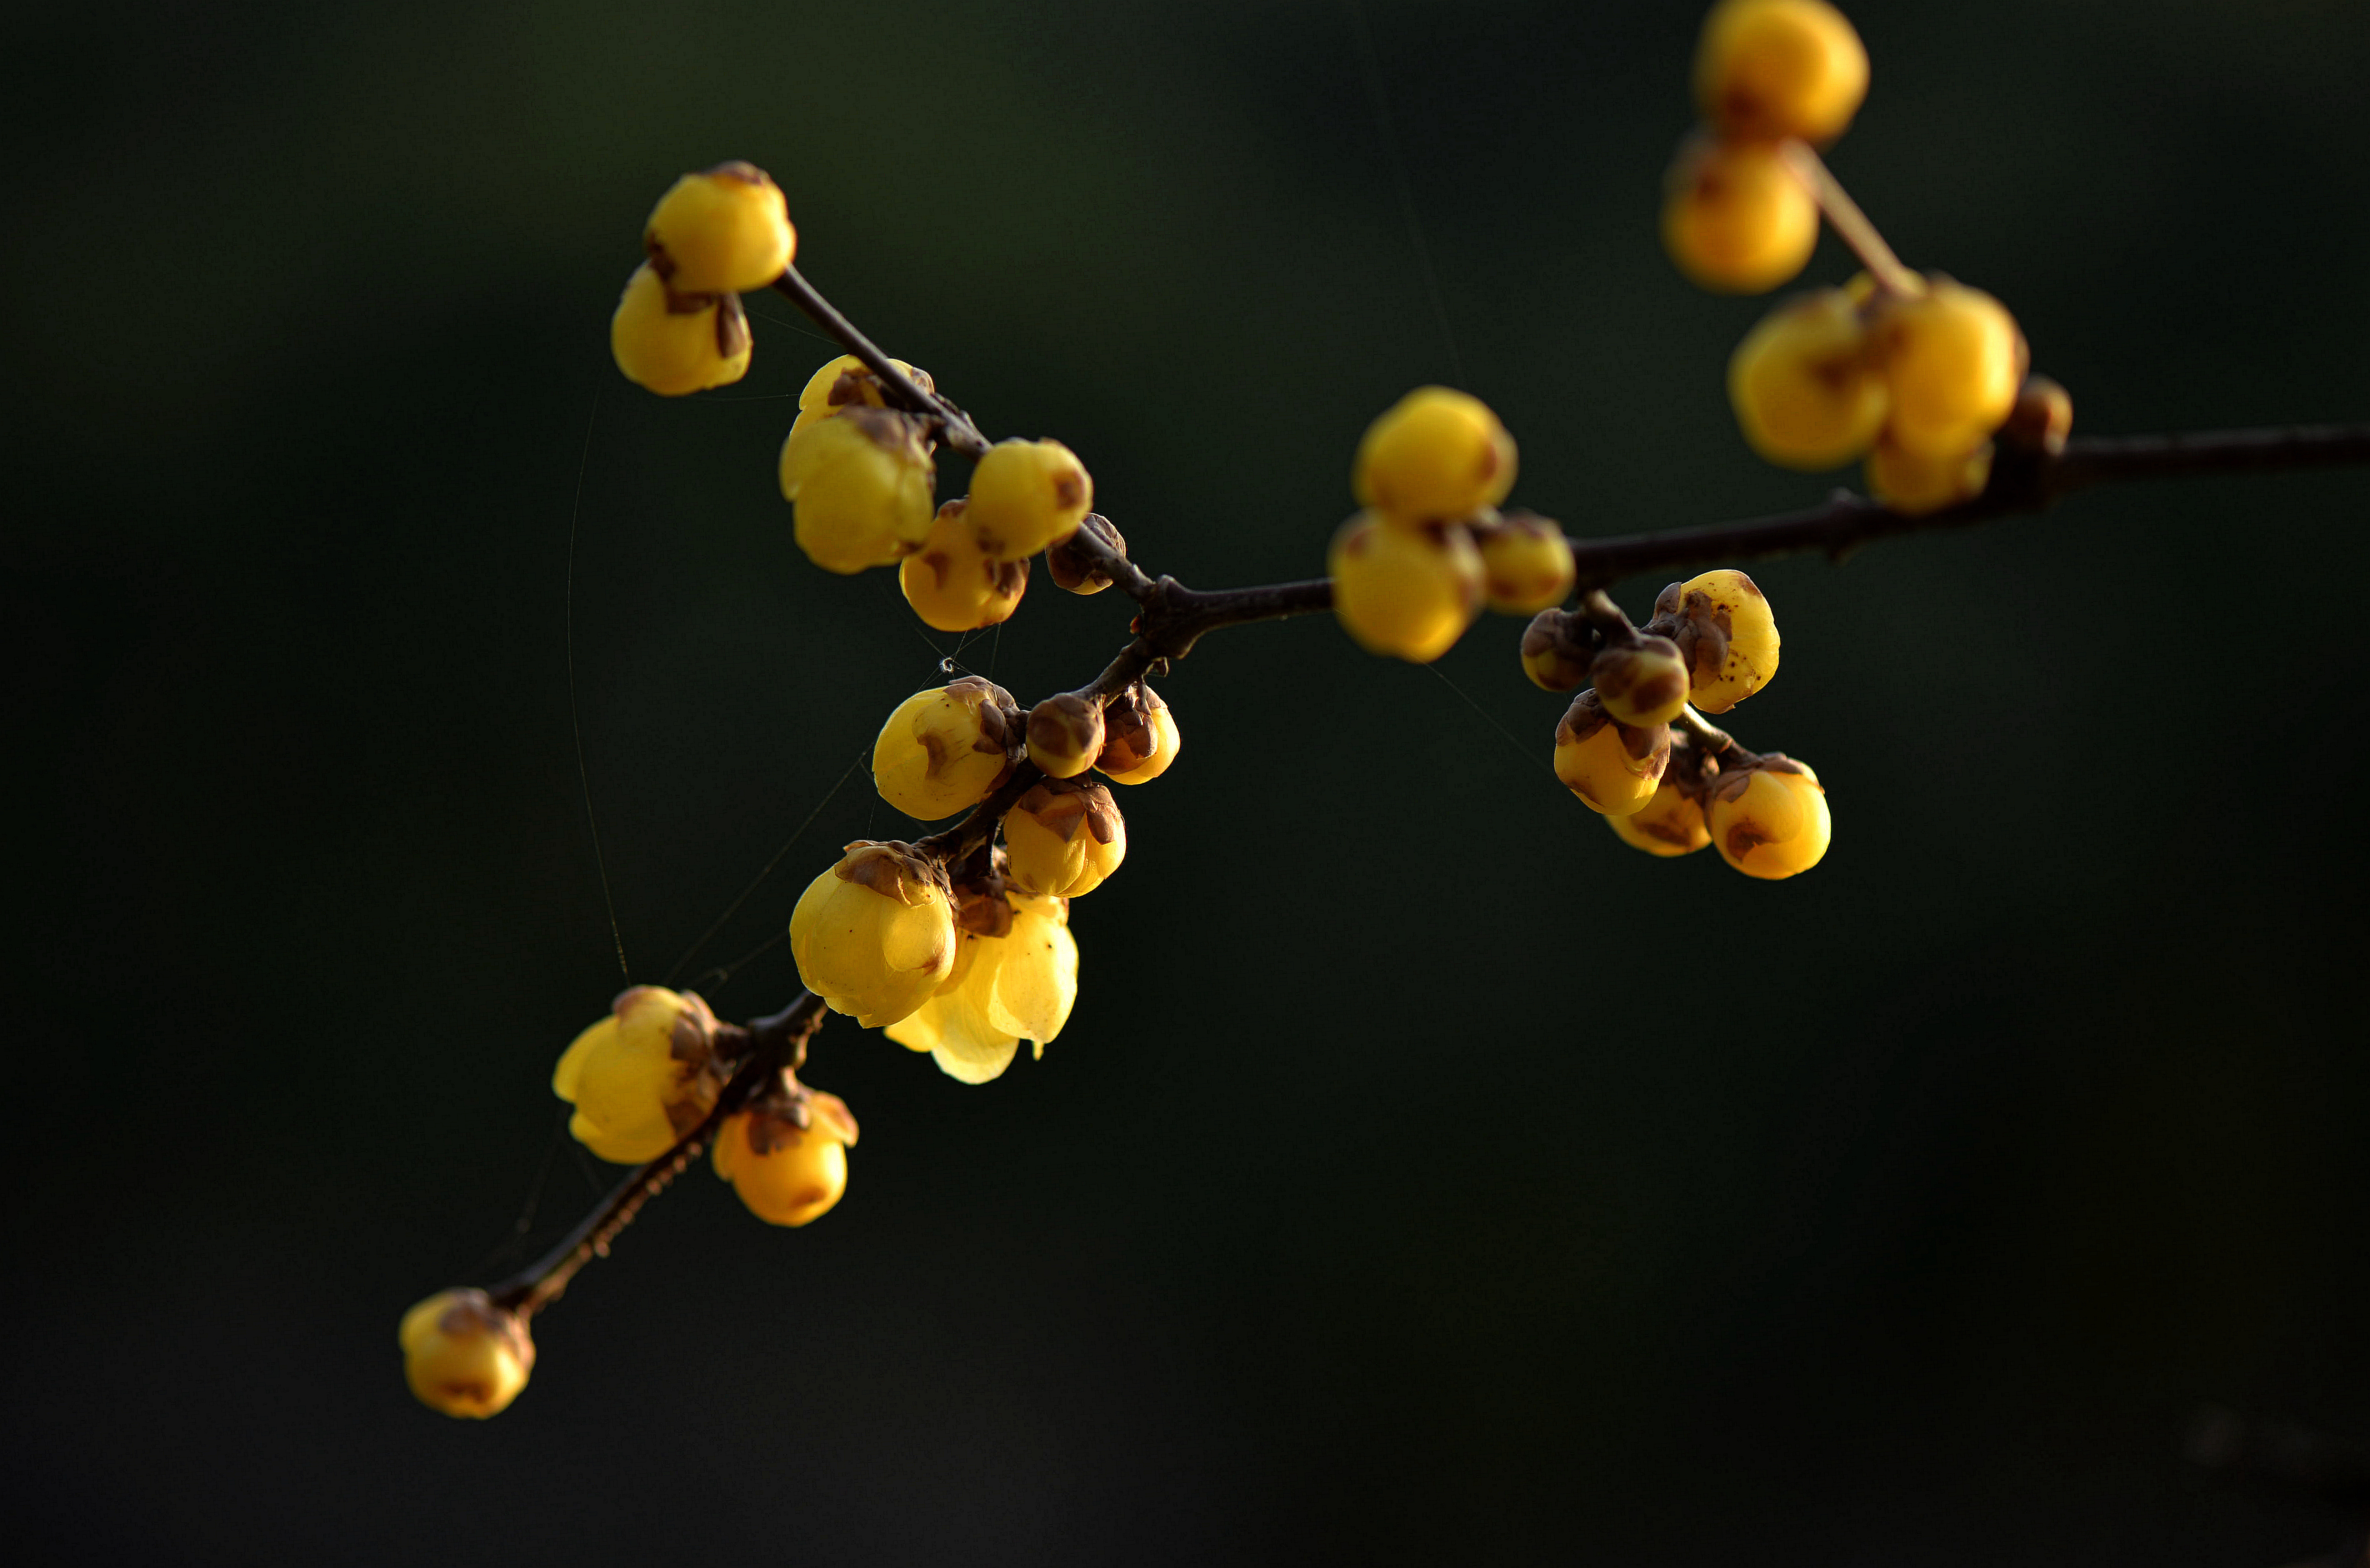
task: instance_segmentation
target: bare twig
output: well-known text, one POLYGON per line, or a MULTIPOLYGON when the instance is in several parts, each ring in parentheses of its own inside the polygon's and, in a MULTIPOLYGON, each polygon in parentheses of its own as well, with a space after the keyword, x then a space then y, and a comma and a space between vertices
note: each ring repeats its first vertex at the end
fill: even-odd
POLYGON ((1900 260, 1873 224, 1832 173, 1816 152, 1803 142, 1790 139, 1780 144, 1780 155, 1794 176, 1811 194, 1832 229, 1866 268, 1878 287, 1890 294, 1911 295, 1925 292, 1925 282, 1900 260))

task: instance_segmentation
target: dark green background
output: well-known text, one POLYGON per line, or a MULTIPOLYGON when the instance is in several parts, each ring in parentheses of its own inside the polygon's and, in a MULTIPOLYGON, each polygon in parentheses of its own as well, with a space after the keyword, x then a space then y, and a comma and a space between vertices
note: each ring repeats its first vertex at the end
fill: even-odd
MULTIPOLYGON (((1049 1058, 977 1090, 835 1020, 811 1067, 865 1124, 846 1202, 808 1231, 769 1230, 696 1171, 537 1326, 543 1364, 512 1412, 480 1427, 422 1412, 398 1378, 397 1313, 444 1283, 485 1277, 551 1146, 550 1061, 620 985, 571 745, 563 599, 575 488, 574 651, 586 765, 633 976, 657 980, 825 793, 937 658, 883 574, 829 578, 798 556, 771 471, 792 395, 827 352, 760 297, 756 367, 729 394, 662 403, 615 376, 604 333, 650 202, 681 169, 745 156, 786 186, 811 277, 1001 433, 1061 435, 1145 564, 1210 587, 1317 571, 1362 427, 1410 384, 1454 377, 1368 100, 1352 14, 1339 4, 161 6, 27 6, 6 24, 5 442, 10 842, 6 1531, 45 1561, 953 1563, 1577 1561, 1625 1564, 2211 1564, 2261 1568, 2334 1545, 2347 1521, 2308 1503, 2215 1487, 2180 1458, 2183 1423, 2205 1401, 2370 1435, 2360 907, 2364 475, 2216 482, 2084 495, 2047 517, 1759 570, 1788 639, 1783 676, 1733 718, 1744 741, 1812 760, 1832 789, 1834 853, 1783 886, 1627 851, 1545 769, 1559 702, 1520 679, 1513 622, 1492 617, 1435 674, 1364 658, 1325 619, 1228 634, 1168 682, 1187 744, 1170 775, 1131 792, 1128 869, 1076 909, 1082 997, 1049 1058)), ((2370 13, 2355 0, 1868 4, 1874 92, 1833 163, 1906 256, 1999 293, 2098 433, 2370 412, 2370 13)), ((1828 483, 1752 461, 1724 407, 1724 355, 1765 306, 1685 287, 1653 236, 1697 5, 1372 3, 1373 51, 1467 381, 1522 441, 1520 501, 1585 536, 1800 505, 1828 483)), ((1087 678, 1122 638, 1125 606, 1040 582, 1012 624, 963 654, 1027 700, 1087 678)), ((842 840, 902 830, 855 779, 701 961, 754 948, 842 840)), ((729 1015, 778 1006, 797 982, 778 944, 710 993, 729 1015)), ((546 1168, 538 1238, 588 1201, 567 1149, 546 1168)))

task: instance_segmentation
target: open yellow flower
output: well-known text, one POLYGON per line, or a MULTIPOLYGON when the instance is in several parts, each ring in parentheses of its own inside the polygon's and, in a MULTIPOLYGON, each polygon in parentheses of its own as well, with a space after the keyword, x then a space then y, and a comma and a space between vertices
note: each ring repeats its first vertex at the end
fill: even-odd
POLYGON ((1012 893, 1007 896, 1012 916, 1005 936, 965 930, 959 936, 963 951, 941 989, 913 1013, 886 1029, 889 1038, 914 1050, 929 1052, 944 1072, 966 1083, 986 1082, 1001 1075, 1013 1060, 1020 1039, 1034 1041, 1036 1056, 1060 1032, 1073 1008, 1076 995, 1077 951, 1067 927, 1066 900, 1012 893))
POLYGON ((569 1132, 601 1159, 636 1165, 655 1159, 705 1118, 713 1106, 725 1077, 713 1051, 717 1020, 701 997, 654 986, 635 986, 616 997, 611 1015, 582 1031, 557 1063, 552 1081, 556 1095, 576 1106, 569 1132))

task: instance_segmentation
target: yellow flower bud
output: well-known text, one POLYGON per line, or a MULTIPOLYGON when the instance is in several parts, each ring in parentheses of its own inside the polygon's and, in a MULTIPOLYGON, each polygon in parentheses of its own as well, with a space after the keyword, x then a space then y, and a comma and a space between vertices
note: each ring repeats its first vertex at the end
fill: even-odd
POLYGON ((1401 523, 1459 521, 1503 501, 1516 475, 1516 450, 1513 441, 1490 408, 1470 395, 1440 386, 1417 387, 1372 423, 1363 438, 1353 464, 1353 491, 1362 504, 1401 523))
POLYGON ((778 465, 781 493, 795 505, 795 541, 815 564, 834 572, 851 574, 869 567, 893 564, 925 545, 932 525, 935 469, 918 421, 903 413, 857 405, 793 431, 783 444, 778 465))
POLYGON ((1779 754, 1770 754, 1746 768, 1723 773, 1713 781, 1708 814, 1708 832, 1724 859, 1736 870, 1761 880, 1780 880, 1814 867, 1829 847, 1832 822, 1823 789, 1811 768, 1779 754))
POLYGON ((1041 780, 1021 795, 1003 820, 1003 832, 1008 858, 1007 875, 1014 885, 1030 894, 1073 899, 1092 891, 1118 869, 1126 852, 1124 822, 1105 786, 1064 778, 1041 780))
POLYGON ((1605 821, 1623 842, 1658 858, 1673 858, 1697 851, 1711 842, 1702 808, 1695 798, 1666 778, 1645 807, 1632 814, 1605 817, 1605 821))
POLYGON ((1591 642, 1582 619, 1557 609, 1541 610, 1525 629, 1520 646, 1523 667, 1534 684, 1547 691, 1570 691, 1587 680, 1591 663, 1591 642))
POLYGON ((731 1182, 749 1211, 770 1224, 801 1227, 829 1211, 842 1197, 847 1182, 846 1151, 858 1138, 856 1122, 839 1097, 809 1090, 790 1101, 773 1096, 727 1118, 719 1133, 711 1163, 718 1176, 731 1182))
POLYGON ((1363 513, 1345 523, 1336 535, 1328 556, 1337 617, 1354 640, 1370 651, 1426 664, 1437 659, 1456 642, 1478 614, 1486 577, 1481 557, 1462 525, 1402 526, 1363 513))
POLYGON ((1828 143, 1843 132, 1865 97, 1869 77, 1869 56, 1856 31, 1840 12, 1824 0, 1720 0, 1707 17, 1695 63, 1696 91, 1700 111, 1727 135, 1758 139, 1799 137, 1815 144, 1828 143))
POLYGON ((1051 778, 1069 778, 1083 773, 1094 765, 1106 742, 1107 731, 1101 702, 1067 692, 1041 700, 1030 713, 1027 727, 1027 759, 1051 778))
POLYGON ((931 997, 916 1012, 887 1028, 889 1038, 913 1050, 930 1052, 943 1071, 963 1082, 982 1083, 1001 1076, 1014 1057, 1019 1039, 1032 1039, 1038 1057, 1064 1025, 1076 997, 1077 952, 1067 928, 1067 905, 1061 898, 1012 894, 1007 899, 1012 911, 1006 935, 997 937, 963 932, 965 953, 958 981, 931 997))
POLYGON ((1750 577, 1739 570, 1720 569, 1666 587, 1656 602, 1656 630, 1666 630, 1689 668, 1693 703, 1707 713, 1724 713, 1767 684, 1779 665, 1780 640, 1768 602, 1750 577))
POLYGON ((791 952, 803 985, 834 1010, 856 1017, 864 1027, 877 1027, 902 1019, 922 1004, 946 977, 955 960, 956 942, 949 897, 942 869, 900 842, 851 842, 842 861, 811 882, 794 908, 789 926, 791 952))
POLYGON ((1679 716, 1688 703, 1690 688, 1688 668, 1674 640, 1651 635, 1631 646, 1607 648, 1597 654, 1589 670, 1593 691, 1605 713, 1618 722, 1632 726, 1665 725, 1679 716))
POLYGON ((1887 439, 1908 455, 1939 460, 1961 456, 1977 447, 2004 422, 2014 407, 2027 367, 2027 345, 2013 317, 1994 296, 1944 278, 1935 278, 1923 294, 1885 297, 1876 306, 1875 338, 1891 391, 1891 408, 1883 429, 1887 439))
POLYGON ((574 1105, 569 1132, 596 1156, 616 1163, 639 1164, 657 1158, 695 1127, 712 1109, 726 1075, 714 1051, 717 1020, 701 997, 654 986, 634 986, 616 997, 610 1015, 583 1031, 558 1059, 552 1080, 556 1096, 574 1105))
POLYGON ((1568 595, 1577 576, 1572 551, 1560 525, 1525 511, 1507 514, 1491 525, 1475 530, 1484 571, 1484 593, 1490 607, 1505 613, 1529 615, 1559 603, 1568 595))
POLYGON ((1106 706, 1104 715, 1106 739, 1095 766, 1114 782, 1134 785, 1157 778, 1170 767, 1181 748, 1181 737, 1168 703, 1149 686, 1139 681, 1130 686, 1106 706))
POLYGON ((1557 727, 1554 758, 1555 774, 1591 809, 1605 815, 1624 815, 1639 811, 1651 801, 1667 767, 1671 748, 1669 728, 1663 724, 1633 728, 1612 720, 1605 711, 1593 690, 1582 692, 1557 727))
POLYGON ((1080 548, 1087 536, 1093 536, 1119 555, 1126 555, 1125 539, 1107 517, 1090 512, 1082 519, 1079 527, 1068 538, 1048 548, 1045 553, 1047 567, 1057 586, 1074 594, 1090 595, 1110 587, 1114 580, 1080 548))
POLYGON ((995 444, 980 460, 972 475, 966 520, 982 552, 991 560, 1008 561, 1023 559, 1071 536, 1093 505, 1092 479, 1075 454, 1059 441, 1010 439, 995 444))
POLYGON ((1916 456, 1887 441, 1880 441, 1868 456, 1863 474, 1871 497, 1904 515, 1919 517, 1981 494, 1988 478, 1994 453, 1992 444, 1986 441, 1972 452, 1943 459, 1916 456))
POLYGON ((506 1409, 524 1387, 535 1359, 535 1349, 524 1322, 510 1310, 495 1306, 483 1290, 469 1288, 443 1291, 415 1305, 402 1317, 397 1339, 405 1358, 407 1381, 417 1397, 432 1409, 450 1416, 486 1419, 506 1409))
POLYGON ((919 552, 905 558, 900 567, 900 585, 907 600, 925 623, 940 631, 957 632, 979 629, 1003 622, 1016 610, 1028 584, 1029 562, 991 560, 980 548, 964 519, 966 503, 958 498, 940 507, 919 552))
POLYGON ((1731 400, 1745 440, 1766 461, 1807 471, 1837 467, 1866 452, 1883 425, 1891 399, 1859 311, 1845 290, 1828 289, 1793 298, 1762 320, 1742 341, 1731 358, 1728 379, 1731 400))
POLYGON ((1816 202, 1789 167, 1774 144, 1695 136, 1684 144, 1667 179, 1661 229, 1666 250, 1684 274, 1699 286, 1718 293, 1759 294, 1774 288, 1801 273, 1815 248, 1820 223, 1816 202))
POLYGON ((1019 758, 1022 743, 1018 709, 1007 691, 978 677, 967 677, 910 696, 893 710, 876 740, 871 767, 879 794, 902 813, 924 821, 939 820, 981 802, 1008 778, 1019 758))
POLYGON ((672 293, 647 263, 631 275, 612 320, 612 354, 622 374, 638 385, 662 396, 680 396, 740 381, 748 367, 754 342, 738 296, 672 293))
MULTIPOLYGON (((791 430, 792 434, 810 423, 828 418, 847 407, 889 408, 881 382, 855 354, 846 354, 825 363, 813 375, 799 397, 799 412, 791 430)), ((890 363, 926 392, 936 388, 929 374, 893 357, 890 363)))
POLYGON ((657 203, 644 230, 644 245, 653 269, 676 291, 693 293, 740 293, 765 288, 785 272, 795 252, 796 234, 787 216, 785 196, 769 176, 750 163, 735 160, 680 179, 657 203))

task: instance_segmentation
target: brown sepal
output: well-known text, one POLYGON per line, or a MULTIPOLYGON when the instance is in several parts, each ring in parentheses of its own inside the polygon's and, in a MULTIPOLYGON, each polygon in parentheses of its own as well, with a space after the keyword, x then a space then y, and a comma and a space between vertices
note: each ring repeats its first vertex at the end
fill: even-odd
POLYGON ((834 869, 839 879, 857 882, 883 896, 893 897, 911 907, 928 902, 931 891, 950 901, 950 889, 944 868, 937 860, 920 854, 906 842, 857 840, 847 843, 843 859, 834 869))

